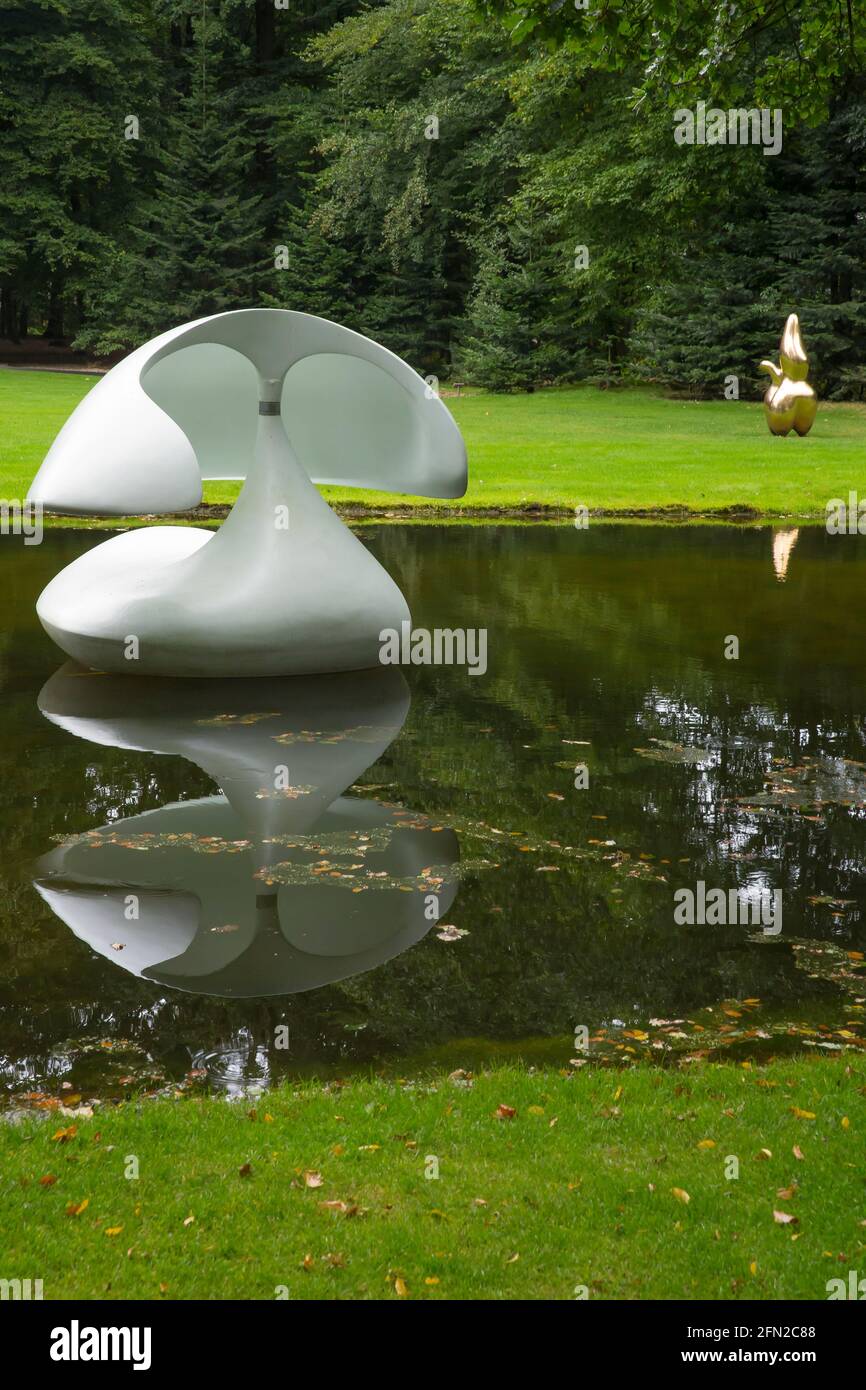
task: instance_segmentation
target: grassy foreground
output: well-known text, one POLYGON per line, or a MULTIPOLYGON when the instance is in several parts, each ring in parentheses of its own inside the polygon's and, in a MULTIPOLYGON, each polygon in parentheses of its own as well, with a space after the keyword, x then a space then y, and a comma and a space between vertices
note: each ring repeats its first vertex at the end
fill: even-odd
POLYGON ((336 1085, 308 1082, 240 1104, 211 1099, 156 1100, 101 1110, 93 1117, 51 1115, 0 1126, 0 1244, 4 1277, 43 1278, 45 1298, 240 1299, 574 1299, 583 1285, 592 1299, 827 1299, 826 1281, 866 1267, 866 1193, 864 1167, 866 1058, 775 1060, 762 1069, 696 1063, 693 1070, 663 1071, 644 1066, 620 1073, 587 1067, 571 1074, 501 1067, 462 1083, 442 1075, 412 1084, 373 1078, 336 1085), (726 1178, 733 1155, 739 1159, 739 1178, 726 1178))
MULTIPOLYGON (((863 484, 861 463, 866 439, 866 405, 821 405, 815 426, 807 439, 771 437, 764 426, 761 403, 719 401, 696 403, 665 399, 646 390, 600 391, 592 387, 503 396, 476 394, 447 401, 465 436, 470 460, 470 488, 464 500, 439 506, 513 509, 538 505, 571 509, 579 505, 606 511, 655 510, 677 507, 699 512, 746 508, 769 514, 824 515, 827 501, 863 484)), ((58 428, 97 379, 73 375, 0 370, 0 498, 22 498, 58 428)), ((378 506, 430 505, 430 500, 345 489, 325 489, 330 500, 378 506)), ((230 504, 237 495, 237 484, 207 483, 205 501, 230 504)))

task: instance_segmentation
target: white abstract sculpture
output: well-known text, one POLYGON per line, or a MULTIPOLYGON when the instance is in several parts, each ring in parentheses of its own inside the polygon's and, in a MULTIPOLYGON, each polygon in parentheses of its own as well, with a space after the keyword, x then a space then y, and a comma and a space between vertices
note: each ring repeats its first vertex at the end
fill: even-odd
POLYGON ((352 674, 269 681, 128 680, 92 674, 69 662, 48 681, 38 699, 42 714, 70 734, 100 745, 184 757, 204 769, 221 788, 220 794, 177 802, 72 837, 39 860, 35 887, 45 902, 91 949, 137 976, 185 991, 240 998, 302 992, 370 970, 418 943, 436 922, 427 909, 431 892, 444 914, 457 896, 459 848, 454 832, 420 814, 345 791, 386 749, 402 728, 410 703, 402 673, 387 668, 352 674), (274 789, 275 764, 291 768, 291 783, 280 793, 274 789))
POLYGON ((30 490, 28 501, 65 514, 137 515, 185 510, 200 504, 202 478, 247 479, 237 502, 219 532, 175 525, 128 531, 90 550, 57 575, 41 594, 36 610, 46 631, 63 650, 87 666, 111 672, 181 676, 263 676, 358 670, 378 663, 380 631, 410 619, 406 602, 396 585, 322 498, 314 484, 336 484, 447 498, 463 496, 467 482, 466 453, 458 428, 440 399, 406 363, 373 341, 326 320, 291 311, 256 309, 221 314, 173 329, 139 348, 110 371, 79 405, 54 442, 30 490))

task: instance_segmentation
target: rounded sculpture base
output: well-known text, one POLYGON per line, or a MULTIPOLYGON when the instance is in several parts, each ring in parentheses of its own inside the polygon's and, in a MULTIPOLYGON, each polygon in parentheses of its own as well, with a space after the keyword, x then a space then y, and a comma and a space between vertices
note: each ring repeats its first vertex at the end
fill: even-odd
POLYGON ((218 534, 187 527, 154 527, 126 533, 101 544, 71 564, 45 588, 36 606, 44 629, 62 650, 86 667, 119 674, 189 677, 247 677, 323 674, 378 666, 381 631, 410 618, 403 594, 370 553, 331 513, 338 530, 312 549, 286 536, 279 565, 264 560, 248 563, 223 542, 229 522, 218 534))

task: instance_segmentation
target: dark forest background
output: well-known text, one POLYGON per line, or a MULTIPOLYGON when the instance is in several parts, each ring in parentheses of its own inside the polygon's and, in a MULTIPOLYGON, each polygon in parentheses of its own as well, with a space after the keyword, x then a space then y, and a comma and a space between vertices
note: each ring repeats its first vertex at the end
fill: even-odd
POLYGON ((570 3, 451 0, 323 0, 105 0, 2 0, 0 7, 0 339, 37 337, 106 357, 194 317, 257 304, 294 308, 337 319, 387 344, 421 371, 501 389, 577 381, 649 380, 715 394, 727 372, 757 382, 756 362, 774 351, 786 313, 800 312, 821 393, 859 399, 866 383, 866 95, 864 23, 846 3, 753 0, 715 5, 696 0, 607 0, 581 12, 570 3), (700 99, 712 105, 782 107, 785 145, 776 159, 753 147, 677 146, 672 111, 700 99))

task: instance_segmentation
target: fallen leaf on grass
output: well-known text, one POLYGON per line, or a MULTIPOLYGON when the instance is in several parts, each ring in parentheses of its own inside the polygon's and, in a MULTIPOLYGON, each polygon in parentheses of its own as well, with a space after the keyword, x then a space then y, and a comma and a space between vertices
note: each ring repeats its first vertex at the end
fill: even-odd
POLYGON ((502 1119, 514 1119, 517 1113, 516 1109, 504 1104, 499 1104, 495 1113, 497 1118, 502 1119))
POLYGON ((246 1161, 239 1169, 239 1176, 243 1178, 250 1177, 252 1174, 252 1168, 250 1163, 246 1161))
POLYGON ((792 1114, 799 1119, 814 1120, 816 1117, 816 1113, 801 1109, 795 1105, 790 1108, 792 1114))
POLYGON ((690 1201, 690 1196, 687 1191, 678 1187, 673 1187, 671 1190, 673 1195, 680 1201, 687 1205, 690 1201))
POLYGON ((57 1177, 53 1174, 45 1174, 39 1181, 41 1186, 45 1187, 49 1187, 53 1185, 57 1182, 57 1177))
POLYGON ((323 1185, 323 1179, 321 1173, 314 1171, 307 1170, 304 1174, 304 1181, 307 1188, 317 1188, 323 1185))
POLYGON ((323 1209, 336 1211, 348 1217, 352 1217, 362 1213, 362 1209, 356 1204, 351 1204, 339 1199, 333 1199, 319 1202, 319 1207, 323 1209))
POLYGON ((778 1224, 784 1225, 793 1223, 795 1224, 799 1222, 799 1217, 777 1210, 773 1210, 773 1215, 774 1221, 778 1224))
POLYGON ((52 1136, 52 1142, 67 1143, 77 1135, 77 1126, 73 1125, 67 1128, 56 1131, 52 1136))
POLYGON ((66 1210, 66 1214, 72 1216, 78 1216, 83 1213, 85 1209, 89 1206, 89 1199, 85 1198, 79 1203, 72 1203, 67 1206, 66 1210))
POLYGON ((399 1297, 404 1298, 408 1296, 408 1289, 404 1280, 398 1276, 395 1280, 394 1285, 395 1291, 399 1297))
POLYGON ((119 1234, 123 1229, 123 1225, 118 1226, 105 1228, 104 1234, 109 1237, 113 1237, 119 1234))
POLYGON ((805 1161, 804 1155, 799 1145, 795 1144, 792 1149, 793 1156, 800 1161, 805 1161))

